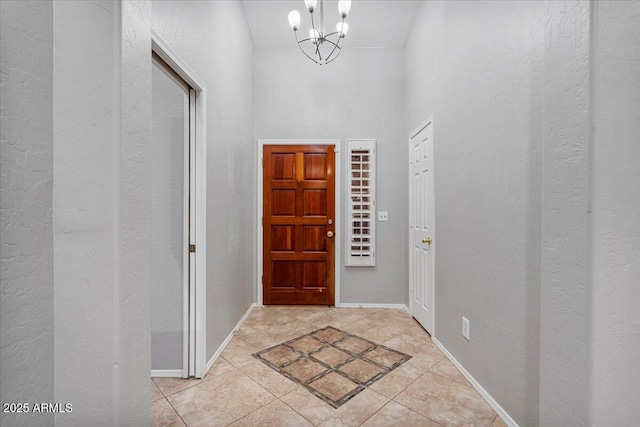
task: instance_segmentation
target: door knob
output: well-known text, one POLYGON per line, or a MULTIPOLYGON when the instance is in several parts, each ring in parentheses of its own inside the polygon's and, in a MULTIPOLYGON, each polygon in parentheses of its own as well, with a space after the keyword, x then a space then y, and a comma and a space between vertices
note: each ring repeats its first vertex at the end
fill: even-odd
POLYGON ((327 237, 332 238, 334 235, 335 234, 331 231, 328 231, 327 233, 327 237))
POLYGON ((432 241, 430 237, 427 237, 422 239, 422 243, 429 244, 431 244, 432 241))

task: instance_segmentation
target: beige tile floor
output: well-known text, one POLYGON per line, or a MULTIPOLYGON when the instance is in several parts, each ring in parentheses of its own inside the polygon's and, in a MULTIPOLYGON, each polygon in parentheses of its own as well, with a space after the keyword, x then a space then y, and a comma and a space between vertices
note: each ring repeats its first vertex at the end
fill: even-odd
POLYGON ((295 307, 273 306, 254 309, 204 378, 188 380, 165 378, 153 378, 151 382, 153 426, 271 426, 275 427, 332 426, 504 426, 504 423, 457 369, 432 342, 429 335, 409 316, 401 310, 319 307, 295 307), (332 326, 412 356, 410 360, 385 376, 336 410, 306 390, 252 357, 253 353, 326 326, 332 326))

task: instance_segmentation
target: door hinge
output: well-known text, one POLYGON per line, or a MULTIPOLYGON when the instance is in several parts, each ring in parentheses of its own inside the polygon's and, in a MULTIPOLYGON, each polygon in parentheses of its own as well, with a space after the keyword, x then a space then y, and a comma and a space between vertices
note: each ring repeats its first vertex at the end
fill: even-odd
POLYGON ((264 158, 261 159, 261 164, 264 169, 264 158))
POLYGON ((334 147, 334 153, 339 153, 339 148, 335 146, 334 147))
POLYGON ((190 244, 189 247, 189 252, 192 253, 196 252, 196 245, 194 244, 190 244))
POLYGON ((261 282, 263 285, 264 281, 264 276, 261 276, 261 282))

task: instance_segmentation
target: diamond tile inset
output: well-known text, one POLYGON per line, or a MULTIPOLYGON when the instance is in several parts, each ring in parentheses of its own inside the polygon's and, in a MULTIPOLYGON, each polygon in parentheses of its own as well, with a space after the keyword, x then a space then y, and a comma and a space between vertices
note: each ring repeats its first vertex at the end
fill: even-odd
POLYGON ((358 380, 359 383, 366 383, 371 380, 378 375, 382 376, 385 372, 385 370, 380 368, 372 363, 359 359, 355 359, 348 363, 341 368, 341 371, 358 380))
POLYGON ((328 326, 255 353, 254 357, 294 382, 304 387, 313 394, 333 407, 337 408, 384 376, 410 359, 411 356, 349 333, 328 326))
POLYGON ((403 354, 396 351, 391 350, 381 347, 377 347, 361 356, 369 360, 385 366, 389 368, 393 368, 395 364, 402 361, 404 356, 403 354))
POLYGON ((342 340, 335 343, 336 346, 340 348, 356 354, 360 353, 369 348, 376 345, 376 344, 362 338, 354 336, 350 336, 342 340))
POLYGON ((357 384, 347 379, 335 372, 331 372, 310 384, 310 387, 325 396, 334 401, 339 401, 344 397, 348 395, 355 395, 361 391, 361 387, 357 384))
POLYGON ((302 356, 297 352, 289 348, 282 346, 277 346, 269 349, 264 353, 262 354, 262 358, 268 361, 272 364, 280 367, 302 356))
POLYGON ((310 359, 306 358, 302 358, 297 360, 289 365, 283 368, 283 371, 287 372, 292 376, 296 378, 299 382, 303 383, 311 379, 321 373, 327 370, 327 368, 316 362, 310 359))
POLYGON ((330 346, 310 356, 332 367, 335 367, 339 365, 344 363, 354 357, 349 354, 330 346))
POLYGON ((310 336, 305 336, 292 342, 290 345, 295 348, 301 351, 306 353, 310 353, 315 351, 325 346, 325 344, 319 340, 314 338, 310 336))
POLYGON ((325 329, 321 330, 314 334, 314 335, 322 340, 331 344, 341 339, 346 338, 347 334, 338 330, 332 328, 330 329, 325 329))

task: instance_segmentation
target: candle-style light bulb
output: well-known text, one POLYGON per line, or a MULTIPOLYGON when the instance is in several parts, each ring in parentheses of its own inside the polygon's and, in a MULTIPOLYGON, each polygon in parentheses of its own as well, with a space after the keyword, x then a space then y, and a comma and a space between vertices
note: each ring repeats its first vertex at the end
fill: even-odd
POLYGON ((340 37, 345 37, 347 34, 349 25, 345 22, 338 22, 336 26, 337 31, 340 35, 340 37))
POLYGON ((298 31, 300 24, 300 14, 297 10, 293 10, 289 13, 288 18, 288 20, 290 25, 294 31, 298 31))
POLYGON ((313 13, 315 9, 317 2, 317 0, 305 0, 305 5, 309 11, 309 12, 313 13))
POLYGON ((338 9, 340 14, 343 19, 346 18, 350 10, 351 4, 351 0, 340 0, 338 3, 338 9))

